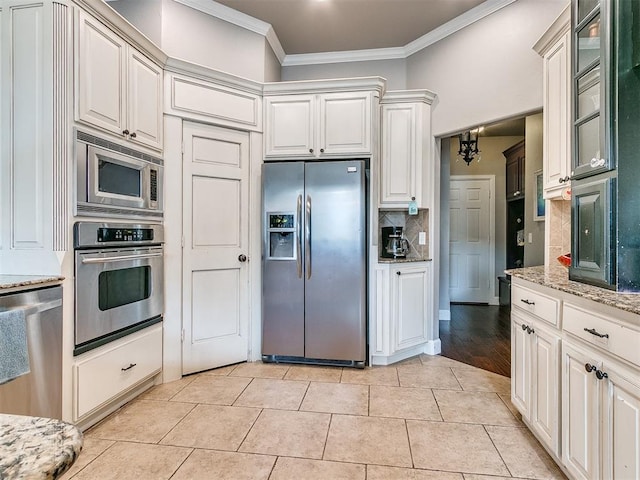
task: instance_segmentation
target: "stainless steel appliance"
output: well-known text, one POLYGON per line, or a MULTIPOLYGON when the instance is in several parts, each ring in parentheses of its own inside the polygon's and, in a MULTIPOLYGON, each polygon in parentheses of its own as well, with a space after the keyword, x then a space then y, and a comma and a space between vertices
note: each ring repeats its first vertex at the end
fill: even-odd
POLYGON ((339 364, 363 367, 366 359, 366 287, 367 283, 366 256, 366 164, 362 159, 352 161, 268 163, 263 166, 263 336, 262 352, 264 361, 280 361, 339 364))
POLYGON ((77 209, 79 214, 110 216, 162 218, 163 213, 163 160, 113 143, 85 133, 78 130, 76 143, 77 209))
POLYGON ((75 263, 75 356, 163 320, 163 229, 161 225, 149 224, 121 224, 78 222, 74 227, 75 263))
POLYGON ((382 258, 405 258, 409 250, 408 241, 403 236, 403 227, 392 227, 382 227, 382 258))
POLYGON ((23 309, 25 314, 30 373, 27 374, 0 386, 0 413, 38 416, 61 419, 62 415, 62 288, 58 286, 0 296, 0 310, 23 309))

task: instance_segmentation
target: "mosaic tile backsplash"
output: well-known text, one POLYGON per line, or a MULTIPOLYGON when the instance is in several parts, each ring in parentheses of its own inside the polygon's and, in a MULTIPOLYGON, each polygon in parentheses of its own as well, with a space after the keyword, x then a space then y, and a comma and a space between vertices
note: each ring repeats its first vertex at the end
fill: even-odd
POLYGON ((378 232, 379 238, 378 244, 379 248, 379 258, 384 247, 382 240, 382 227, 395 226, 404 227, 403 234, 409 244, 409 252, 405 258, 419 260, 429 260, 429 232, 428 228, 429 222, 429 209, 420 209, 417 215, 409 215, 407 211, 391 210, 379 210, 378 232), (419 232, 426 232, 426 245, 419 245, 419 232))
POLYGON ((550 210, 546 217, 547 225, 549 229, 549 241, 546 247, 548 250, 548 257, 550 265, 558 265, 557 256, 571 252, 571 202, 563 200, 553 200, 549 202, 550 206, 550 210))

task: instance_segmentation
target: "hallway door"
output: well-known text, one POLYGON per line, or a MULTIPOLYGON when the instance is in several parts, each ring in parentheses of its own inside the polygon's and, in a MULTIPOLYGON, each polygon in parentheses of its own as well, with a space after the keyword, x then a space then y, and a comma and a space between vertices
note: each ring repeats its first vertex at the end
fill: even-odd
POLYGON ((492 297, 492 282, 494 282, 495 258, 494 235, 494 200, 495 180, 494 176, 451 176, 450 189, 450 298, 451 302, 489 303, 492 297))

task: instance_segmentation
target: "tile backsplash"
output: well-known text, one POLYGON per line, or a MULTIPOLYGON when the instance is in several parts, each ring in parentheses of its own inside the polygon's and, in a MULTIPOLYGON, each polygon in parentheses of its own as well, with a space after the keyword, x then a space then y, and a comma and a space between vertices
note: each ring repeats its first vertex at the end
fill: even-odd
POLYGON ((406 258, 408 259, 425 260, 429 259, 429 232, 428 228, 429 222, 429 209, 418 209, 418 215, 409 215, 407 211, 395 210, 379 210, 378 228, 379 242, 378 240, 379 257, 384 246, 382 240, 382 227, 397 226, 404 228, 403 233, 409 244, 409 252, 406 258), (426 232, 426 245, 419 245, 419 232, 426 232))
POLYGON ((557 256, 571 252, 571 201, 567 200, 553 200, 549 202, 550 206, 550 210, 546 217, 546 226, 549 230, 549 240, 546 248, 548 249, 548 260, 551 265, 558 265, 557 256))

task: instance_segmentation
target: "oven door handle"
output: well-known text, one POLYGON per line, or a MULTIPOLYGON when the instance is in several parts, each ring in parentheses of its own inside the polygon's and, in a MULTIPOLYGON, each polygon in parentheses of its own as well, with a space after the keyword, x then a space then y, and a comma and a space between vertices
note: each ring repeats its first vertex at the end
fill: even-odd
POLYGON ((150 254, 130 255, 126 255, 109 257, 89 258, 82 258, 82 264, 93 264, 106 263, 124 260, 136 260, 140 259, 158 257, 162 257, 163 253, 148 253, 150 254))

